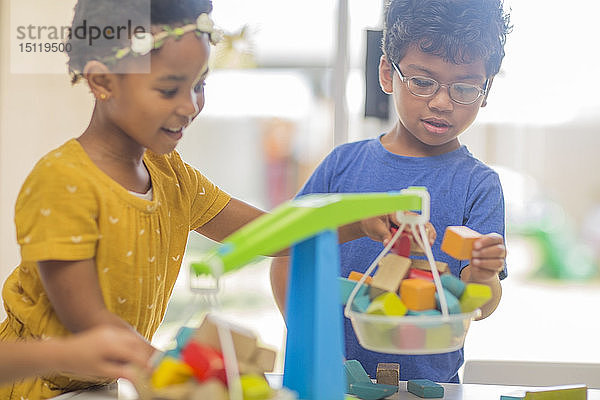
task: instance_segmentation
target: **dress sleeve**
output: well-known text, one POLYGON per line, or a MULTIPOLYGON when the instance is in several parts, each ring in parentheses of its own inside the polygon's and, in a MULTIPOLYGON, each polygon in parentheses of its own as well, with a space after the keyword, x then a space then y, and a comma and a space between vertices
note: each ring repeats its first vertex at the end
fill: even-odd
POLYGON ((80 260, 94 257, 99 233, 97 221, 98 207, 96 197, 89 181, 75 165, 41 160, 27 178, 18 196, 15 211, 15 219, 18 242, 21 248, 22 261, 65 260, 80 260))
MULTIPOLYGON (((483 234, 496 233, 501 235, 505 239, 505 207, 502 187, 498 176, 494 171, 490 171, 476 186, 471 192, 467 201, 470 206, 466 215, 465 225, 483 234)), ((503 271, 499 275, 500 279, 506 278, 507 274, 506 264, 503 271)), ((468 260, 461 262, 461 269, 468 264, 468 260)))
POLYGON ((184 162, 176 152, 172 152, 172 161, 178 165, 174 167, 178 172, 180 183, 182 180, 190 203, 190 230, 195 230, 208 222, 213 218, 227 205, 231 198, 231 196, 222 190, 207 178, 195 168, 184 162))

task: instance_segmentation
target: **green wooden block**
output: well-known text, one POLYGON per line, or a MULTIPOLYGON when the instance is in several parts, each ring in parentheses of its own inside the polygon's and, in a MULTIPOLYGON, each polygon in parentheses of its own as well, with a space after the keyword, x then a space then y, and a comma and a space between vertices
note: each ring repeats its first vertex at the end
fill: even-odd
POLYGON ((418 379, 414 380, 409 380, 407 383, 407 387, 408 391, 422 398, 443 398, 444 394, 444 388, 440 385, 434 382, 427 379, 418 379))

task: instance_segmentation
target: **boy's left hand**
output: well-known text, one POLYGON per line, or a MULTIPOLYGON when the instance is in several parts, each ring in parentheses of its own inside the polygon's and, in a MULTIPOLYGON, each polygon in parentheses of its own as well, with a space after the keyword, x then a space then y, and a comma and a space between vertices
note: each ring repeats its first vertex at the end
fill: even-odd
POLYGON ((476 240, 473 244, 472 258, 470 264, 471 276, 471 281, 486 281, 495 277, 504 268, 506 255, 506 250, 502 236, 496 233, 490 233, 476 240))

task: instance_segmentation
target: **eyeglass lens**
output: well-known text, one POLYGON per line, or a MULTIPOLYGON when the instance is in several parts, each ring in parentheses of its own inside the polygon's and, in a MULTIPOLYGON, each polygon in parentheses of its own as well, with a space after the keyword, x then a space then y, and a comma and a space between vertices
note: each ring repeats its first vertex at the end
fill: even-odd
MULTIPOLYGON (((474 85, 463 83, 453 83, 449 85, 448 84, 450 97, 455 101, 462 103, 471 103, 477 100, 481 93, 481 89, 474 85)), ((408 78, 407 81, 409 91, 415 95, 420 96, 430 96, 437 92, 440 86, 438 82, 430 78, 417 76, 408 78)))

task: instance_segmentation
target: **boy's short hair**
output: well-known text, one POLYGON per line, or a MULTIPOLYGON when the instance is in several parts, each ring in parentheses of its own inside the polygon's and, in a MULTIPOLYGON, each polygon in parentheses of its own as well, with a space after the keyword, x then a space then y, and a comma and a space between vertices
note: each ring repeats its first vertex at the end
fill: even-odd
POLYGON ((504 46, 507 34, 511 29, 509 14, 504 11, 502 0, 390 0, 385 7, 382 50, 391 62, 399 62, 404 56, 409 46, 417 46, 421 51, 441 57, 445 60, 457 64, 470 63, 480 59, 484 61, 488 77, 498 74, 504 54, 504 46))

